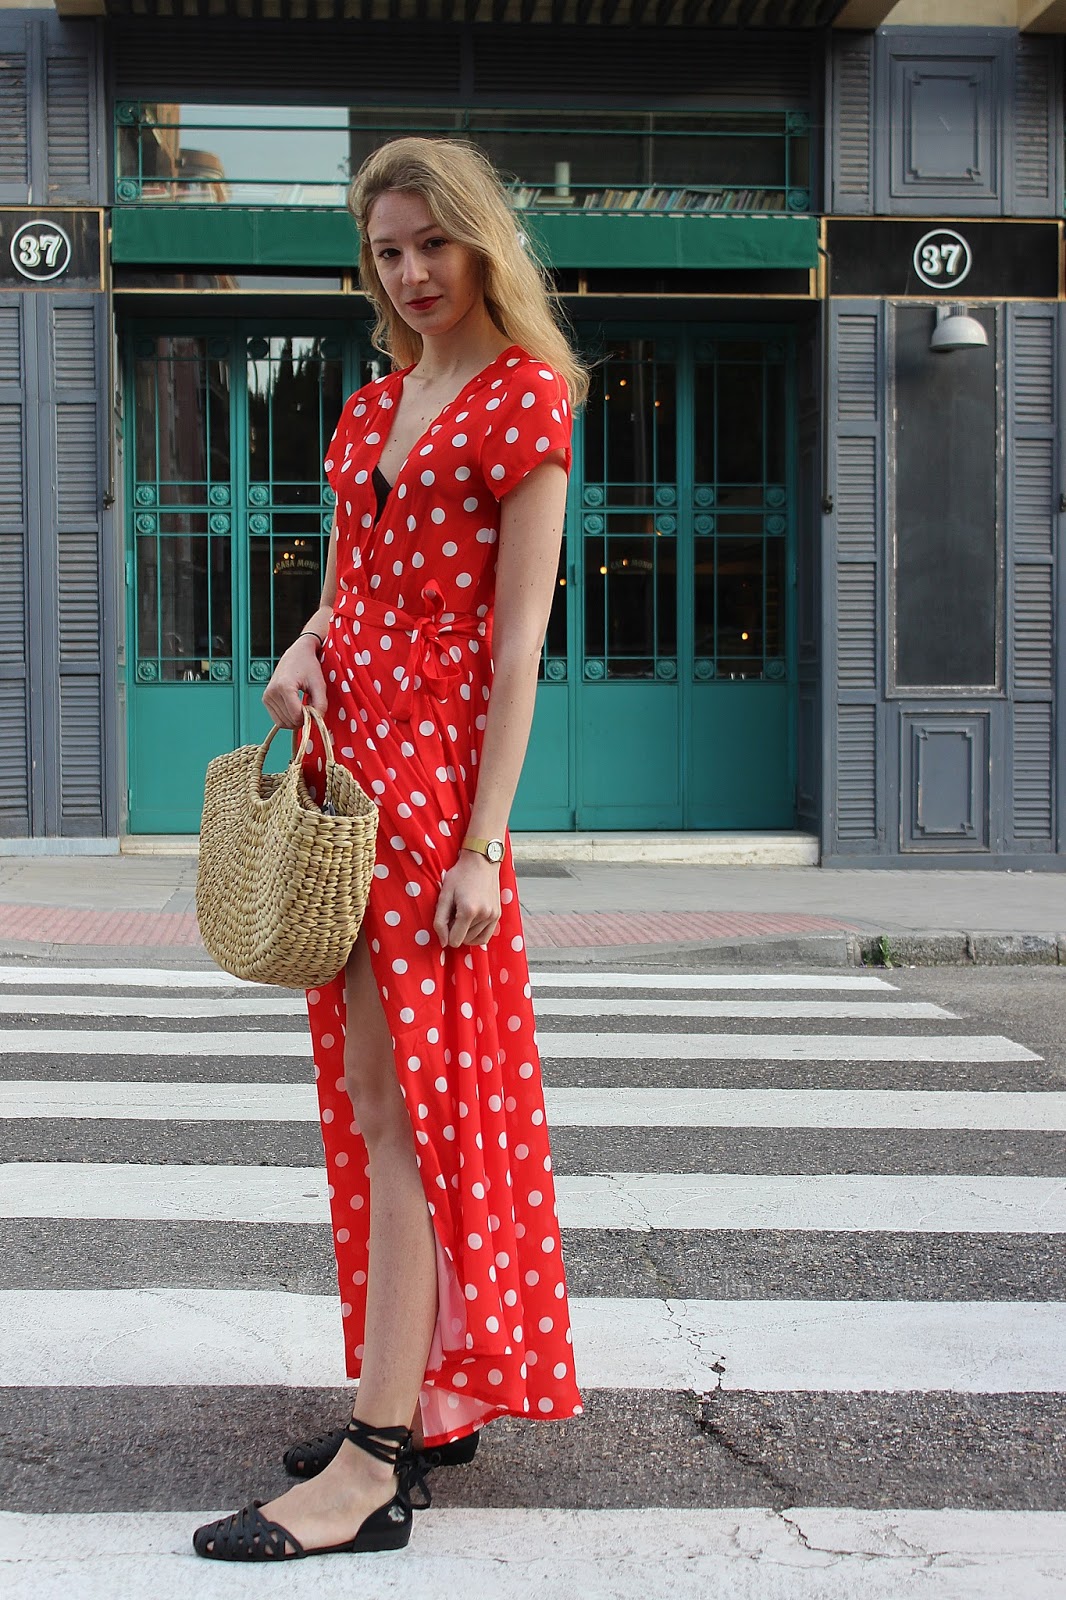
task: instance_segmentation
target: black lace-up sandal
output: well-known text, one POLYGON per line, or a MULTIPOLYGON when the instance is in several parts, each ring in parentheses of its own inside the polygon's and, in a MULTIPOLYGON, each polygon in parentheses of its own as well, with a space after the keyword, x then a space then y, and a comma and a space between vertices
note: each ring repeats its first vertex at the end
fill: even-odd
MULTIPOLYGON (((292 1446, 283 1456, 284 1469, 293 1477, 306 1480, 315 1477, 333 1460, 346 1436, 345 1428, 338 1428, 313 1440, 292 1446)), ((414 1454, 419 1458, 422 1472, 426 1473, 439 1467, 465 1465, 472 1461, 478 1448, 479 1432, 475 1431, 460 1439, 427 1449, 414 1447, 414 1454)))
POLYGON ((424 1497, 419 1507, 432 1503, 423 1468, 411 1446, 412 1433, 405 1427, 375 1427, 355 1418, 340 1434, 377 1459, 392 1465, 400 1481, 392 1498, 363 1521, 353 1539, 334 1545, 306 1550, 289 1530, 261 1515, 261 1500, 230 1516, 200 1527, 193 1535, 194 1551, 203 1558, 231 1561, 285 1561, 325 1554, 395 1550, 405 1547, 410 1539, 412 1519, 412 1490, 417 1488, 424 1497))

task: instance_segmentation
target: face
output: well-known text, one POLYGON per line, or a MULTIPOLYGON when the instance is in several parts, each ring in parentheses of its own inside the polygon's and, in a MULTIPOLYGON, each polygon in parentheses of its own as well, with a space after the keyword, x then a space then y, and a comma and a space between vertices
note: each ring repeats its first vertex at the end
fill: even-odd
POLYGON ((423 337, 450 333, 482 308, 483 300, 480 261, 470 249, 450 239, 433 217, 425 200, 420 195, 390 190, 373 202, 368 221, 368 235, 381 285, 400 317, 423 337))

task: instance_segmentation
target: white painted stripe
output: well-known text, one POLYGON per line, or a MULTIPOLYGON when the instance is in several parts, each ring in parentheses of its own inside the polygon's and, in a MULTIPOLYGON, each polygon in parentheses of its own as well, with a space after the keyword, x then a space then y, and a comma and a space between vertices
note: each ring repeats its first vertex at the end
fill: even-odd
POLYGON ((598 1017, 606 1022, 619 1017, 635 1017, 798 1020, 957 1020, 954 1013, 932 1003, 874 1000, 828 1001, 731 1000, 719 1001, 678 999, 669 997, 621 999, 613 996, 596 999, 538 997, 534 1003, 537 1017, 598 1017))
MULTIPOLYGON (((688 1174, 617 1172, 556 1178, 560 1223, 568 1229, 780 1230, 1019 1233, 1066 1233, 1066 1180, 1056 1177, 688 1174)), ((0 1217, 251 1223, 323 1224, 328 1221, 325 1174, 316 1169, 211 1165, 147 1165, 27 1162, 0 1165, 0 1217)))
MULTIPOLYGON (((858 1391, 1066 1392, 1066 1303, 723 1301, 574 1298, 571 1302, 578 1381, 586 1388, 858 1391)), ((345 1383, 336 1297, 263 1292, 177 1289, 101 1291, 10 1290, 0 1293, 0 1386, 269 1385, 336 1387, 345 1383)))
POLYGON ((0 995, 0 1016, 17 1015, 114 1018, 123 1017, 172 1019, 203 1018, 241 1018, 262 1019, 288 1016, 306 1018, 308 1009, 305 998, 279 997, 276 990, 251 998, 196 996, 163 997, 152 996, 44 994, 0 995))
MULTIPOLYGON (((954 1062, 961 1063, 1041 1061, 1041 1057, 1004 1036, 944 1035, 930 1038, 914 1035, 687 1033, 541 1033, 538 1041, 543 1060, 635 1059, 720 1061, 887 1062, 954 1062)), ((310 1040, 306 1031, 274 1032, 247 1029, 239 1032, 85 1031, 34 1029, 0 1029, 0 1055, 61 1055, 69 1059, 102 1056, 274 1058, 311 1060, 310 1040)))
MULTIPOLYGON (((896 986, 878 977, 830 974, 730 973, 702 974, 650 972, 610 973, 584 969, 534 971, 531 978, 535 986, 548 989, 621 988, 690 990, 752 990, 895 991, 896 986)), ((278 993, 277 989, 240 980, 215 968, 186 969, 114 967, 70 967, 60 964, 0 966, 0 985, 46 985, 178 988, 230 988, 266 994, 278 993)))
POLYGON ((269 1576, 262 1566, 196 1561, 189 1552, 192 1529, 234 1508, 206 1505, 200 1511, 33 1515, 0 1512, 0 1571, 7 1600, 190 1600, 259 1600, 267 1592, 301 1600, 454 1600, 458 1594, 477 1600, 562 1600, 578 1594, 585 1600, 852 1600, 896 1600, 911 1592, 933 1600, 1061 1600, 1066 1577, 1066 1514, 1053 1512, 823 1508, 817 1507, 679 1509, 635 1506, 603 1510, 435 1507, 418 1515, 411 1543, 401 1556, 372 1555, 341 1562, 306 1560, 269 1576))
POLYGON ((864 991, 896 991, 897 986, 883 979, 871 976, 845 976, 829 972, 812 974, 720 972, 712 974, 656 972, 602 972, 593 968, 574 971, 537 970, 531 975, 535 987, 557 989, 604 988, 724 991, 765 990, 864 991))
MULTIPOLYGON (((548 1121, 555 1126, 970 1129, 1066 1132, 1066 1092, 957 1092, 953 1091, 577 1088, 545 1089, 548 1121)), ((317 1122, 317 1099, 312 1084, 144 1082, 49 1080, 0 1080, 0 1117, 15 1119, 48 1118, 101 1118, 111 1120, 317 1122)))
POLYGON ((188 969, 115 967, 76 967, 55 963, 45 964, 0 966, 0 985, 29 986, 86 986, 176 988, 229 988, 267 994, 279 992, 271 987, 240 980, 214 967, 188 969))
POLYGON ((906 1592, 931 1600, 1061 1600, 1066 1579, 1066 1513, 1045 1512, 809 1508, 805 1507, 684 1509, 645 1507, 599 1510, 435 1507, 418 1515, 411 1543, 401 1555, 371 1555, 348 1561, 310 1560, 286 1564, 284 1574, 267 1574, 261 1564, 245 1566, 194 1560, 189 1549, 194 1527, 232 1510, 233 1506, 205 1506, 198 1511, 43 1515, 0 1513, 0 1571, 7 1600, 170 1600, 250 1600, 282 1593, 293 1600, 454 1600, 458 1594, 477 1600, 564 1600, 578 1594, 585 1600, 831 1600, 898 1600, 906 1592))
MULTIPOLYGON (((955 1014, 932 1003, 874 1000, 840 1001, 694 1000, 664 996, 660 998, 584 998, 539 996, 534 1003, 537 1017, 595 1017, 607 1022, 624 1017, 878 1021, 954 1019, 955 1014)), ((307 1017, 306 999, 269 995, 254 998, 47 994, 0 995, 0 1016, 15 1015, 158 1019, 307 1017)))

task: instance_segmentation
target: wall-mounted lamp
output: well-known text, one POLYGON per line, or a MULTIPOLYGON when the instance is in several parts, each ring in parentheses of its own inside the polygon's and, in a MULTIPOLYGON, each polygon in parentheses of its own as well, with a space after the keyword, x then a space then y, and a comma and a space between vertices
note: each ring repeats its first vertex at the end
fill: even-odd
POLYGON ((975 317, 971 316, 964 305, 938 305, 936 309, 936 323, 930 343, 932 353, 945 354, 968 349, 984 348, 988 346, 988 337, 986 329, 975 317))

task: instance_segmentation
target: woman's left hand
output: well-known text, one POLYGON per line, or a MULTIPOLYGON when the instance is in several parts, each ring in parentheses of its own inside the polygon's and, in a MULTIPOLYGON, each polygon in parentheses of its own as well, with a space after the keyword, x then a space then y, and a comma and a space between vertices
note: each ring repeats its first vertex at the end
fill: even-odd
POLYGON ((458 948, 466 944, 486 945, 499 924, 501 909, 499 867, 473 851, 461 850, 456 864, 445 873, 434 919, 434 928, 442 947, 458 948))

